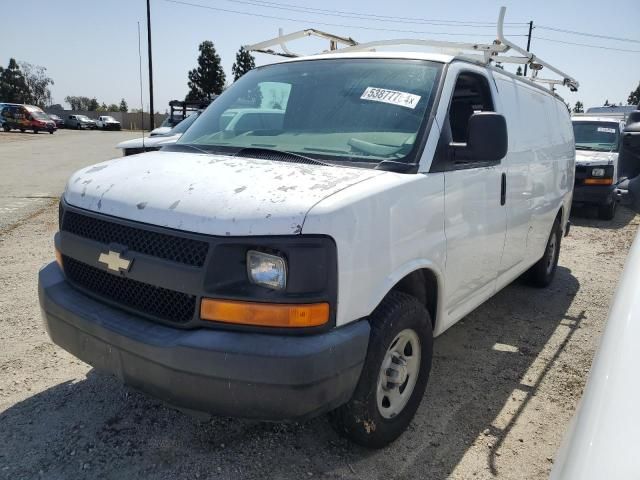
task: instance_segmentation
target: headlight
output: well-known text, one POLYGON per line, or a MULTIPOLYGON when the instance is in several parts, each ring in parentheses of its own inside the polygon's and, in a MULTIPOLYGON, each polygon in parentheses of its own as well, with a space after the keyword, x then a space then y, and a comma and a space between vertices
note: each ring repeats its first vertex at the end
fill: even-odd
POLYGON ((286 260, 282 257, 254 250, 247 251, 247 274, 250 281, 255 284, 278 290, 282 290, 286 287, 287 277, 287 269, 286 260))
POLYGON ((593 168, 591 172, 592 177, 604 177, 606 172, 607 171, 603 168, 593 168))

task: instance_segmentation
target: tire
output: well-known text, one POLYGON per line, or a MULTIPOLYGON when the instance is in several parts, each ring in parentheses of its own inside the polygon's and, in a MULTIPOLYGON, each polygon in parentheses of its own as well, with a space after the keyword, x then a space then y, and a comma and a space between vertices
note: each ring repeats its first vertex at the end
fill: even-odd
POLYGON ((3 129, 5 132, 9 132, 11 129, 8 125, 4 124, 6 125, 3 125, 3 129))
POLYGON ((352 397, 347 403, 329 414, 330 423, 338 433, 358 444, 370 448, 382 448, 396 439, 409 425, 424 395, 431 367, 433 339, 430 315, 423 305, 415 298, 405 293, 391 291, 370 316, 371 332, 366 358, 359 380, 352 397), (404 379, 397 382, 389 381, 399 376, 404 379), (394 348, 400 348, 403 353, 392 353, 394 348), (399 365, 395 370, 391 365, 399 365))
POLYGON ((552 281, 556 273, 561 243, 562 234, 562 230, 560 226, 560 218, 557 217, 553 225, 545 248, 545 252, 538 262, 529 269, 526 274, 526 278, 529 284, 541 288, 547 287, 552 281))
POLYGON ((49 134, 53 134, 54 132, 54 130, 49 130, 49 132, 48 130, 49 134))
POLYGON ((33 129, 33 134, 38 134, 39 132, 39 130, 37 129, 33 129))
POLYGON ((612 220, 615 216, 617 208, 617 202, 613 199, 610 204, 606 205, 602 205, 598 207, 598 218, 602 220, 612 220))
POLYGON ((24 133, 25 131, 25 129, 21 128, 19 129, 21 133, 24 133))

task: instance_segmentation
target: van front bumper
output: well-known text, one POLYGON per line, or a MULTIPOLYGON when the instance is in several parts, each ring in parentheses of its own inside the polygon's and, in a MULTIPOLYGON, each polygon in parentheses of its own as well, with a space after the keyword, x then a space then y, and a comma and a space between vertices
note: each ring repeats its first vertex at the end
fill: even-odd
POLYGON ((594 205, 609 205, 611 202, 616 201, 616 185, 577 185, 574 187, 573 198, 573 204, 594 205))
POLYGON ((46 329, 53 342, 97 369, 116 375, 126 384, 177 407, 217 415, 270 420, 306 419, 334 409, 349 400, 357 384, 366 354, 370 330, 368 321, 359 321, 321 334, 298 336, 226 331, 202 328, 190 330, 178 329, 155 323, 105 304, 83 294, 71 286, 56 263, 52 262, 39 271, 39 298, 46 329))

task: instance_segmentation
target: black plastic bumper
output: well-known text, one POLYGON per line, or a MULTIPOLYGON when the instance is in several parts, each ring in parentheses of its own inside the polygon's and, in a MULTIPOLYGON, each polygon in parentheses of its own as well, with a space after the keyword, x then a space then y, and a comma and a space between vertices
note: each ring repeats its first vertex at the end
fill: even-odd
POLYGON ((616 187, 613 185, 577 185, 574 187, 573 198, 573 204, 598 205, 607 205, 616 200, 616 187))
POLYGON ((129 385, 178 407, 212 414, 270 420, 302 419, 312 417, 333 409, 347 401, 355 389, 366 354, 370 329, 368 322, 361 321, 321 334, 305 336, 292 336, 223 331, 208 329, 184 330, 157 324, 99 302, 77 291, 65 279, 56 262, 44 266, 39 273, 39 299, 49 337, 58 345, 96 368, 116 375, 129 385))

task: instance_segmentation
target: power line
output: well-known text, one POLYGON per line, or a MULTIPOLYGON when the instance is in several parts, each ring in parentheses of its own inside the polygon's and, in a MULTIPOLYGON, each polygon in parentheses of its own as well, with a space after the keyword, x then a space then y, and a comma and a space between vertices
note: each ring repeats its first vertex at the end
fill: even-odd
POLYGON ((640 50, 635 50, 615 48, 606 46, 579 43, 560 40, 555 39, 536 36, 535 39, 557 43, 594 48, 631 53, 640 53, 640 50))
POLYGON ((627 38, 616 37, 589 33, 585 32, 581 32, 553 27, 536 25, 536 28, 558 32, 589 37, 605 39, 619 41, 636 43, 640 44, 640 40, 627 38))
MULTIPOLYGON (((474 37, 480 36, 489 37, 495 37, 494 35, 470 33, 450 32, 436 32, 424 31, 406 30, 382 28, 361 26, 346 24, 331 23, 305 19, 284 17, 262 14, 251 12, 246 12, 210 6, 208 5, 197 4, 179 0, 163 0, 166 2, 205 9, 248 16, 288 21, 299 22, 310 24, 367 30, 406 33, 418 34, 437 35, 459 36, 474 37)), ((510 35, 525 37, 528 35, 510 35)))
MULTIPOLYGON (((313 7, 302 7, 295 5, 284 3, 279 3, 263 0, 224 0, 231 3, 287 10, 302 13, 313 13, 326 16, 338 16, 358 19, 399 23, 418 24, 425 24, 437 26, 462 26, 474 28, 496 28, 496 22, 490 22, 432 19, 400 17, 348 11, 321 9, 313 7)), ((505 25, 511 25, 526 26, 528 22, 506 22, 505 25)))

